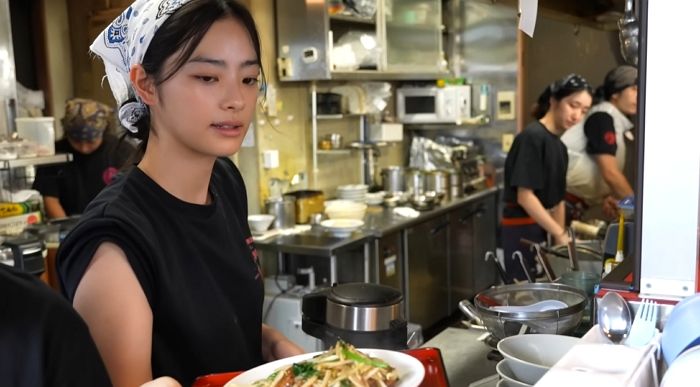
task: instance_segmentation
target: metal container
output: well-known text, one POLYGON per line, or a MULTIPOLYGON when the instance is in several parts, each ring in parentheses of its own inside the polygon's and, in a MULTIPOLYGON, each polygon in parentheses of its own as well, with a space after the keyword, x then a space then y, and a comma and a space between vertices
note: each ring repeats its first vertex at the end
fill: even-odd
POLYGON ((399 192, 403 192, 405 189, 405 183, 404 168, 400 166, 389 166, 381 170, 382 185, 385 192, 391 194, 399 192))
POLYGON ((426 192, 435 192, 439 200, 437 201, 441 201, 447 197, 450 190, 448 175, 446 171, 442 170, 434 170, 426 172, 425 177, 425 188, 426 192))
POLYGON ((295 201, 293 197, 276 197, 267 199, 265 202, 266 213, 276 216, 273 223, 273 228, 278 229, 282 229, 294 227, 296 223, 296 216, 295 201))
POLYGON ((521 334, 525 331, 529 333, 566 334, 574 330, 581 322, 588 299, 584 291, 567 285, 552 283, 528 283, 494 287, 479 293, 475 297, 473 305, 467 299, 460 302, 459 307, 466 315, 482 322, 493 336, 499 339, 509 336, 521 334), (566 307, 543 311, 506 312, 491 309, 492 306, 513 306, 530 305, 543 300, 559 300, 566 304, 566 307))
POLYGON ((464 192, 462 175, 460 171, 456 169, 450 169, 446 172, 448 173, 449 187, 450 187, 448 196, 449 200, 454 200, 452 199, 460 198, 464 196, 464 192))
POLYGON ((405 171, 405 175, 406 191, 412 196, 422 195, 425 191, 425 176, 424 171, 416 168, 410 168, 405 171))
POLYGON ((326 304, 326 321, 328 325, 338 328, 353 331, 380 331, 392 328, 392 322, 401 318, 401 304, 403 297, 399 291, 389 287, 372 284, 356 283, 340 287, 331 288, 326 304))

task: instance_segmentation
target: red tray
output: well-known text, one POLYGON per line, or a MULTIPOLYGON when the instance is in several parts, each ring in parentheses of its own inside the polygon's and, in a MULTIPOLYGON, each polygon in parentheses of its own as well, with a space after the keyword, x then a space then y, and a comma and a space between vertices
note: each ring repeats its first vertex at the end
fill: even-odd
MULTIPOLYGON (((402 351, 412 356, 419 360, 425 366, 425 376, 420 386, 423 387, 445 387, 449 386, 441 354, 439 348, 419 348, 402 351)), ((193 384, 193 387, 222 387, 230 380, 241 373, 242 371, 237 372, 217 373, 198 377, 193 384)))

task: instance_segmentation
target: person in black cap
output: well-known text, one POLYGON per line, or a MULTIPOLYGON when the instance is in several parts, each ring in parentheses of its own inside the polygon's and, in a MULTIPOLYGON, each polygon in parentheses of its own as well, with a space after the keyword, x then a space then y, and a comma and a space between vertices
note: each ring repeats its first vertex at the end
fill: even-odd
POLYGON ((631 185, 623 173, 626 154, 624 137, 632 138, 630 131, 634 125, 630 118, 637 113, 637 68, 627 65, 622 65, 608 72, 603 83, 596 91, 595 96, 598 101, 589 112, 584 122, 573 127, 562 136, 561 140, 567 146, 570 160, 567 175, 567 207, 571 219, 603 217, 613 220, 617 215, 617 202, 621 199, 635 195, 631 185))
POLYGON ((73 161, 69 163, 38 168, 33 187, 43 195, 45 213, 48 218, 59 218, 82 213, 89 202, 108 184, 134 151, 134 147, 128 143, 107 132, 112 118, 113 108, 99 102, 87 99, 75 98, 66 102, 65 115, 62 121, 65 134, 64 138, 56 142, 55 147, 57 153, 73 153, 73 161))
POLYGON ((551 84, 542 92, 533 111, 534 121, 516 136, 505 163, 504 190, 503 198, 504 204, 501 233, 507 274, 513 279, 522 280, 528 279, 519 261, 512 259, 516 251, 520 250, 531 279, 539 275, 534 259, 534 253, 520 242, 521 237, 537 243, 546 242, 548 233, 555 244, 566 244, 569 240, 564 223, 564 200, 567 164, 568 160, 566 148, 559 138, 569 128, 577 123, 584 117, 592 102, 592 90, 586 80, 577 74, 571 74, 551 84))

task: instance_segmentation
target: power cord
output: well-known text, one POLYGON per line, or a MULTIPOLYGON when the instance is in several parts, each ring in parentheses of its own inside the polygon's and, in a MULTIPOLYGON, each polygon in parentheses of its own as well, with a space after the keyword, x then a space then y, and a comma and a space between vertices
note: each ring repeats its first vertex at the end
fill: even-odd
POLYGON ((274 282, 280 292, 274 296, 271 300, 266 309, 263 315, 262 321, 267 324, 267 319, 269 315, 271 309, 273 305, 277 300, 281 296, 285 294, 290 290, 294 288, 294 285, 286 289, 283 289, 279 282, 279 271, 277 271, 274 277, 274 282))

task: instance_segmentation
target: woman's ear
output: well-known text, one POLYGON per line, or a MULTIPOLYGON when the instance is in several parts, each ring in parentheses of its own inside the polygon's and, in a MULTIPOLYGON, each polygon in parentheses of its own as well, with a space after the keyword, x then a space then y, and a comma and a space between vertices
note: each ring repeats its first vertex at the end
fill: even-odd
POLYGON ((144 104, 149 105, 155 105, 157 102, 157 89, 154 80, 145 71, 142 65, 137 64, 132 66, 129 75, 134 91, 144 104))

